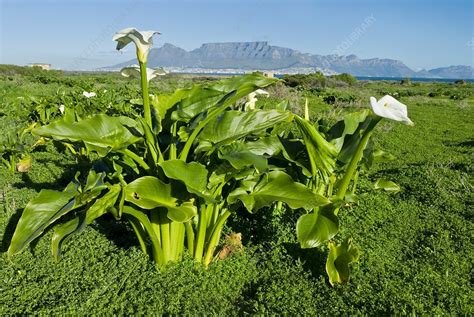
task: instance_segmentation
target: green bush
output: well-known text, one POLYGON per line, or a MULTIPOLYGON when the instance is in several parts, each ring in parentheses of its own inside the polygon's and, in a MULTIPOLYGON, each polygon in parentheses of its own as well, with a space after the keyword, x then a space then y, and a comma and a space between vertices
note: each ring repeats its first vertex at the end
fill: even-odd
POLYGON ((341 74, 334 75, 329 77, 337 81, 344 82, 350 85, 353 85, 357 83, 357 79, 353 76, 351 74, 345 73, 343 73, 341 74))

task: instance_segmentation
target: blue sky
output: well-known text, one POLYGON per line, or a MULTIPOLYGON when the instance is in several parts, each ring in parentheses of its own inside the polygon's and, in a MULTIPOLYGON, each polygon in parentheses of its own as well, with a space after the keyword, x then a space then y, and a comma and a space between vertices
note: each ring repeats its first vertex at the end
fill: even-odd
POLYGON ((207 42, 255 41, 265 40, 274 45, 289 47, 306 53, 321 54, 330 54, 336 51, 345 55, 354 54, 362 58, 381 57, 401 60, 413 69, 430 68, 453 65, 474 65, 474 1, 470 0, 377 0, 324 0, 220 0, 168 1, 154 0, 0 0, 0 63, 9 63, 22 65, 32 62, 49 62, 56 68, 89 69, 114 64, 134 57, 134 50, 130 48, 123 53, 116 52, 111 38, 114 32, 126 27, 158 30, 164 34, 154 39, 156 47, 166 42, 191 50, 207 42), (369 18, 373 22, 352 41, 349 36, 369 18))

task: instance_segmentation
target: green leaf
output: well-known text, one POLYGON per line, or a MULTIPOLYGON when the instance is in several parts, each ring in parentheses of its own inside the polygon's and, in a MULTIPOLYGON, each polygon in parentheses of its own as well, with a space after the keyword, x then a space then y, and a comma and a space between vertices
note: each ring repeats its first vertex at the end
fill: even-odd
POLYGON ((335 159, 337 155, 337 150, 335 146, 327 141, 310 122, 297 116, 296 117, 296 122, 302 134, 309 157, 311 166, 311 171, 313 176, 317 175, 319 171, 323 177, 329 177, 333 172, 335 165, 335 159))
POLYGON ((207 124, 198 137, 198 141, 206 141, 218 145, 228 144, 240 138, 266 130, 281 122, 285 121, 289 122, 293 119, 293 115, 289 111, 267 110, 256 110, 254 111, 245 112, 235 111, 227 111, 207 124))
POLYGON ((328 257, 326 264, 326 271, 329 278, 329 282, 333 285, 337 283, 346 283, 349 279, 350 274, 350 270, 349 265, 359 260, 359 252, 358 248, 352 245, 352 240, 348 237, 342 244, 336 245, 331 242, 328 245, 330 251, 328 257))
POLYGON ((377 189, 382 189, 388 192, 399 192, 400 190, 400 186, 393 182, 388 180, 382 179, 377 179, 375 183, 374 184, 374 188, 377 189))
POLYGON ((277 136, 271 136, 267 137, 261 137, 257 139, 259 140, 253 141, 249 141, 245 142, 245 146, 247 150, 248 150, 254 154, 259 155, 267 155, 272 156, 278 154, 283 148, 282 144, 277 136))
POLYGON ((174 221, 181 222, 185 222, 187 221, 197 214, 197 208, 193 205, 193 199, 180 205, 179 206, 176 198, 171 195, 171 186, 162 182, 162 181, 155 177, 150 176, 146 176, 137 179, 129 184, 125 187, 125 200, 134 204, 144 209, 153 209, 159 207, 164 207, 168 210, 167 217, 174 221))
MULTIPOLYGON (((199 85, 187 90, 176 91, 181 94, 181 99, 178 104, 177 110, 173 112, 172 119, 176 121, 183 121, 187 122, 199 114, 216 105, 227 93, 220 91, 207 87, 203 87, 199 85)), ((176 98, 176 93, 175 92, 175 96, 174 96, 169 99, 176 98)))
POLYGON ((161 166, 164 172, 167 177, 173 179, 178 180, 184 183, 188 191, 202 197, 206 197, 211 196, 207 189, 208 172, 205 166, 199 163, 195 162, 187 163, 181 160, 169 160, 160 163, 159 165, 161 166))
POLYGON ((100 156, 104 156, 111 151, 124 149, 140 140, 140 138, 132 134, 127 127, 138 129, 138 127, 132 119, 124 117, 110 117, 104 114, 99 114, 78 122, 70 123, 60 120, 54 122, 50 124, 33 130, 33 133, 39 136, 51 138, 62 141, 73 142, 83 142, 87 149, 91 151, 96 151, 100 156))
MULTIPOLYGON (((347 133, 342 136, 337 140, 333 140, 330 142, 336 142, 340 148, 339 153, 337 157, 338 161, 344 165, 349 163, 353 157, 358 148, 363 136, 365 131, 369 126, 372 123, 373 119, 371 116, 364 116, 364 111, 358 118, 359 121, 365 118, 363 121, 358 122, 357 128, 353 131, 353 125, 348 132, 352 133, 347 133), (341 144, 341 140, 343 140, 342 147, 341 144)), ((368 164, 369 169, 371 164, 368 164)), ((365 150, 369 150, 366 148, 365 150)), ((364 156, 365 152, 364 150, 364 156)))
POLYGON ((75 201, 73 198, 78 194, 77 185, 71 183, 63 192, 43 189, 36 197, 29 201, 23 212, 14 232, 8 251, 9 256, 20 252, 27 245, 36 238, 40 236, 43 231, 51 224, 70 211, 75 207, 75 201))
POLYGON ((106 213, 108 209, 113 207, 117 200, 121 190, 121 186, 117 184, 110 187, 109 191, 102 197, 97 199, 91 207, 84 213, 67 222, 55 227, 52 239, 52 252, 55 259, 59 260, 62 244, 72 236, 72 234, 80 231, 87 225, 91 224, 96 219, 106 213))
POLYGON ((297 234, 297 238, 302 248, 312 248, 317 247, 331 239, 337 234, 339 227, 339 220, 335 213, 335 208, 334 204, 330 204, 323 206, 311 213, 303 215, 298 219, 296 228, 297 234))
POLYGON ((381 150, 374 150, 373 153, 372 152, 374 162, 378 163, 394 161, 396 158, 395 156, 385 151, 381 150))
POLYGON ((220 159, 224 159, 228 161, 235 169, 241 169, 248 166, 254 166, 258 171, 262 172, 267 169, 268 165, 267 159, 263 156, 258 154, 253 153, 247 148, 246 144, 240 143, 233 143, 229 145, 222 147, 219 151, 218 155, 220 159))
POLYGON ((305 177, 310 178, 314 175, 312 173, 310 170, 311 168, 311 164, 309 159, 309 155, 306 146, 302 140, 296 139, 290 140, 292 139, 281 138, 280 142, 282 146, 282 150, 281 153, 283 157, 281 158, 296 165, 300 169, 302 173, 305 177))
POLYGON ((108 187, 104 184, 105 173, 97 173, 93 170, 91 170, 88 175, 87 179, 86 184, 84 187, 83 192, 90 191, 100 191, 108 187))
POLYGON ((163 264, 163 251, 161 247, 161 244, 153 228, 147 215, 140 210, 138 210, 131 206, 123 206, 123 215, 129 219, 134 218, 134 225, 138 225, 140 229, 138 238, 142 245, 145 239, 144 232, 149 236, 151 242, 153 253, 153 258, 157 263, 160 268, 163 264))
POLYGON ((168 95, 158 96, 156 102, 151 101, 156 104, 157 114, 162 118, 164 118, 166 111, 176 106, 176 109, 171 116, 173 120, 183 121, 187 122, 198 115, 215 106, 229 93, 234 92, 230 104, 254 91, 268 86, 278 81, 278 79, 269 78, 265 77, 260 74, 255 73, 242 76, 238 76, 208 85, 195 85, 193 88, 176 90, 173 95, 168 95))
POLYGON ((88 175, 86 184, 83 190, 77 180, 79 173, 76 174, 74 181, 70 183, 63 191, 45 190, 41 190, 38 196, 29 201, 23 212, 15 230, 8 252, 9 256, 19 252, 28 244, 36 238, 50 225, 66 214, 93 201, 107 187, 103 182, 106 173, 97 173, 91 169, 88 175))
POLYGON ((243 76, 236 76, 219 82, 212 85, 213 88, 224 92, 228 92, 234 90, 246 91, 250 89, 252 90, 247 93, 246 92, 244 96, 255 90, 259 89, 264 88, 279 81, 278 79, 266 77, 256 72, 251 74, 247 74, 243 76))
POLYGON ((343 120, 339 121, 333 126, 331 128, 328 132, 328 140, 333 144, 334 144, 338 152, 340 151, 344 143, 344 138, 345 140, 346 135, 350 135, 354 134, 359 127, 359 125, 365 121, 370 110, 363 110, 365 111, 351 113, 346 115, 343 120))
POLYGON ((227 202, 232 203, 238 200, 243 202, 248 211, 257 210, 265 206, 269 206, 274 202, 280 201, 286 203, 290 208, 295 209, 300 208, 311 209, 329 203, 328 199, 311 191, 302 184, 293 181, 291 177, 285 173, 280 171, 273 171, 263 176, 261 180, 251 189, 246 183, 229 194, 227 202))

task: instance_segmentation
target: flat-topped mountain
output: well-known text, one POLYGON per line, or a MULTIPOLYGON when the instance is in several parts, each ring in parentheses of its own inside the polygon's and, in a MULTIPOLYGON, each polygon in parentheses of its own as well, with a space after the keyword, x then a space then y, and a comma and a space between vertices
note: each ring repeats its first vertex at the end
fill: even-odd
MULTIPOLYGON (((349 73, 356 76, 385 77, 422 77, 445 78, 457 78, 470 79, 474 78, 473 68, 469 66, 453 66, 415 72, 399 60, 375 58, 367 59, 361 59, 354 55, 343 56, 335 55, 320 55, 304 53, 288 48, 270 45, 265 40, 256 42, 241 42, 207 43, 196 49, 188 51, 168 43, 158 48, 152 49, 149 54, 148 65, 152 67, 167 67, 176 70, 190 70, 198 72, 202 70, 210 71, 214 70, 219 71, 225 70, 232 71, 270 70, 280 73, 305 73, 319 71, 329 74, 336 73, 349 73)), ((106 69, 116 69, 136 63, 135 59, 126 62, 105 68, 106 69)))

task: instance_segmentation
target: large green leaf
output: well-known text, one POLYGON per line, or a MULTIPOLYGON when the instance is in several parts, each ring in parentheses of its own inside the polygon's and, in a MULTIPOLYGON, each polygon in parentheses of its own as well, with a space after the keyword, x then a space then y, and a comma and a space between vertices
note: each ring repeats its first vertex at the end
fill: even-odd
POLYGON ((256 73, 246 75, 233 77, 210 85, 196 85, 189 89, 183 89, 177 90, 174 94, 167 96, 158 96, 157 106, 159 105, 157 112, 163 119, 165 111, 176 105, 176 109, 172 114, 172 119, 187 122, 198 115, 215 106, 229 93, 233 92, 232 98, 226 101, 226 105, 230 105, 239 99, 258 89, 266 87, 278 81, 278 79, 268 78, 256 73))
POLYGON ((91 151, 96 151, 99 155, 104 156, 112 150, 118 150, 127 148, 131 144, 135 143, 141 139, 130 132, 129 128, 140 128, 130 118, 122 117, 111 117, 104 114, 99 114, 78 122, 70 123, 60 120, 54 122, 50 124, 33 130, 34 134, 44 137, 52 138, 58 140, 72 142, 83 142, 87 149, 91 151))
POLYGON ((94 200, 107 187, 104 182, 105 173, 97 173, 91 169, 88 175, 86 185, 82 188, 77 180, 79 173, 75 177, 76 179, 67 186, 63 191, 45 190, 41 190, 37 197, 33 198, 27 205, 24 210, 15 230, 8 252, 11 255, 20 252, 26 245, 39 236, 50 225, 69 212, 86 205, 94 200))
POLYGON ((236 140, 245 136, 263 131, 281 122, 285 121, 289 122, 293 119, 293 115, 289 111, 269 110, 256 110, 254 111, 245 112, 235 111, 227 111, 210 122, 203 130, 198 137, 198 141, 206 141, 216 145, 228 144, 236 140))
POLYGON ((237 169, 241 169, 248 166, 254 166, 258 171, 262 172, 267 169, 268 165, 267 159, 261 154, 256 154, 251 151, 244 143, 233 143, 223 147, 219 151, 219 158, 227 160, 233 167, 237 169))
POLYGON ((216 105, 226 94, 225 92, 219 91, 209 87, 196 86, 188 90, 182 91, 182 99, 178 102, 177 110, 173 112, 172 117, 173 120, 185 121, 186 122, 190 120, 199 114, 208 109, 216 105))
POLYGON ((326 264, 326 271, 328 275, 331 285, 338 283, 344 283, 348 281, 350 274, 350 270, 349 265, 359 259, 359 252, 358 248, 352 245, 352 240, 349 238, 339 245, 336 245, 330 242, 328 246, 330 251, 328 257, 326 264))
POLYGON ((159 207, 164 207, 168 210, 167 217, 174 221, 181 222, 185 222, 187 221, 197 214, 197 209, 194 205, 192 200, 179 205, 177 199, 171 195, 171 186, 162 182, 162 181, 155 177, 150 176, 146 176, 137 179, 129 184, 125 187, 125 200, 134 204, 144 209, 153 209, 159 207))
POLYGON ((269 136, 267 137, 261 137, 257 139, 259 140, 253 141, 249 141, 245 142, 245 147, 251 152, 257 155, 267 155, 272 156, 278 154, 284 148, 280 140, 277 136, 269 136))
MULTIPOLYGON (((339 150, 338 154, 337 159, 340 165, 344 165, 349 163, 352 159, 359 146, 365 131, 369 126, 371 124, 373 124, 373 117, 368 115, 368 111, 364 111, 366 112, 355 113, 351 115, 348 115, 346 124, 348 124, 339 136, 334 129, 331 133, 330 138, 336 138, 331 140, 331 142, 336 144, 339 150)), ((364 153, 364 156, 367 156, 367 153, 364 153)))
POLYGON ((261 180, 252 188, 245 184, 229 194, 227 202, 232 203, 238 200, 242 201, 248 211, 257 210, 265 206, 269 206, 274 202, 280 201, 286 203, 290 208, 295 209, 299 208, 312 209, 325 204, 330 203, 328 199, 311 191, 304 185, 293 181, 291 177, 285 173, 280 171, 273 171, 263 176, 261 180))
POLYGON ((91 224, 94 220, 106 213, 109 208, 113 207, 117 200, 121 190, 121 186, 117 184, 110 187, 109 191, 102 197, 97 199, 91 207, 86 210, 86 212, 78 216, 67 222, 55 227, 52 239, 52 253, 56 260, 59 260, 62 244, 73 235, 71 234, 78 232, 87 225, 91 224))
POLYGON ((303 215, 298 219, 296 228, 297 234, 297 238, 302 248, 311 248, 318 247, 332 238, 336 235, 339 229, 339 221, 335 213, 335 207, 332 203, 319 208, 308 214, 303 215))
POLYGON ((184 183, 188 191, 202 197, 206 197, 211 196, 207 189, 208 176, 208 172, 205 166, 197 162, 187 163, 181 160, 169 160, 160 163, 159 165, 161 166, 164 172, 167 177, 173 179, 178 180, 184 183))
POLYGON ((328 140, 336 147, 338 152, 340 151, 344 143, 344 138, 345 140, 346 135, 350 135, 354 134, 359 127, 359 125, 365 121, 370 110, 363 110, 365 111, 351 113, 345 115, 344 119, 338 122, 334 125, 331 128, 328 132, 328 140))
POLYGON ((75 202, 74 198, 78 193, 78 187, 75 183, 71 183, 64 191, 57 191, 44 189, 34 198, 27 204, 17 225, 8 250, 9 255, 15 254, 23 250, 23 248, 36 238, 40 236, 43 231, 51 224, 70 211, 75 207, 75 202))
POLYGON ((311 164, 307 148, 303 140, 295 139, 282 138, 280 141, 282 148, 281 154, 282 154, 281 159, 288 163, 292 163, 298 167, 301 171, 304 176, 304 179, 309 178, 313 176, 311 169, 311 164))
POLYGON ((302 134, 309 157, 311 166, 312 175, 315 176, 319 172, 322 176, 327 177, 332 174, 335 166, 335 161, 337 154, 337 150, 335 146, 327 141, 309 121, 296 116, 296 122, 302 134))
MULTIPOLYGON (((213 88, 220 91, 227 92, 238 89, 242 91, 250 89, 254 90, 266 87, 279 81, 279 79, 266 77, 256 72, 255 73, 247 74, 243 76, 237 76, 227 79, 223 80, 212 85, 213 88)), ((247 95, 248 93, 244 94, 247 95)))

